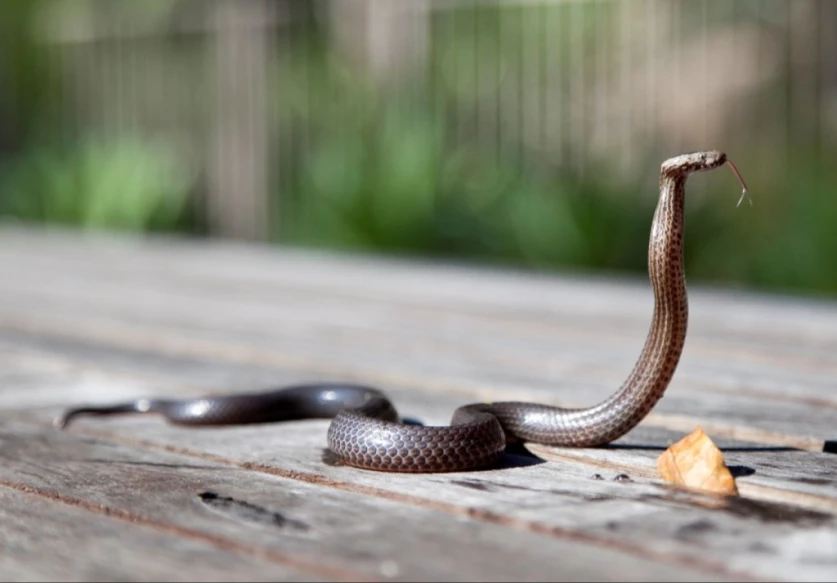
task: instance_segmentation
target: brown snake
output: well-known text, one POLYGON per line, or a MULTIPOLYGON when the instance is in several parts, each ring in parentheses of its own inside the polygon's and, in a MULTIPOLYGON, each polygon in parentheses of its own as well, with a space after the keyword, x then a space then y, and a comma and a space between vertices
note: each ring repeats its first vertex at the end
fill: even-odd
POLYGON ((533 403, 507 402, 467 405, 455 410, 450 426, 416 426, 399 423, 397 412, 385 395, 373 388, 346 384, 317 384, 294 386, 268 392, 177 400, 145 399, 109 407, 86 407, 71 409, 55 422, 64 428, 74 416, 88 414, 101 415, 130 412, 152 412, 164 415, 170 422, 185 425, 221 425, 265 422, 318 417, 333 418, 327 437, 329 449, 345 464, 375 470, 407 472, 436 472, 466 470, 491 465, 499 458, 508 441, 526 441, 559 446, 592 447, 609 443, 631 430, 647 415, 663 395, 674 374, 684 346, 688 319, 688 305, 683 260, 685 184, 690 173, 715 169, 728 162, 741 183, 744 196, 748 190, 735 167, 722 152, 710 151, 686 154, 666 160, 661 166, 659 199, 651 226, 647 267, 654 297, 653 317, 645 344, 633 369, 619 390, 602 402, 589 408, 569 409, 533 403))

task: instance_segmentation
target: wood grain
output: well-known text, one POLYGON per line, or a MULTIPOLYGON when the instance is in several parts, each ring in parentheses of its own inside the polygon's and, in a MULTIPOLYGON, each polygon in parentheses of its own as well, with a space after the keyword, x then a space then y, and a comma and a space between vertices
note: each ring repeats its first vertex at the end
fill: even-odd
POLYGON ((56 500, 46 491, 0 482, 0 572, 6 581, 126 581, 130 580, 163 581, 225 581, 240 579, 241 572, 247 572, 249 580, 272 581, 313 581, 321 578, 237 549, 236 545, 212 544, 221 542, 216 536, 207 540, 195 539, 183 531, 161 529, 142 520, 132 521, 105 515, 98 509, 92 511, 75 499, 56 500))
POLYGON ((576 450, 530 445, 529 452, 507 453, 499 467, 479 472, 422 476, 381 474, 324 463, 326 420, 200 430, 172 427, 153 417, 84 419, 63 433, 50 426, 53 417, 69 404, 114 402, 145 396, 186 396, 267 388, 304 381, 343 379, 379 385, 390 394, 402 414, 429 424, 446 424, 456 406, 477 400, 522 399, 573 406, 591 404, 618 387, 639 352, 650 319, 651 297, 646 282, 574 276, 556 276, 215 242, 94 237, 0 229, 0 274, 0 309, 0 575, 5 579, 115 579, 475 580, 834 580, 837 571, 837 457, 822 450, 834 436, 837 401, 831 389, 837 369, 837 304, 693 288, 690 329, 683 360, 665 397, 643 424, 608 448, 576 450), (698 425, 702 425, 733 467, 741 497, 726 501, 670 488, 654 473, 657 455, 698 425), (189 566, 189 573, 176 572, 179 559, 189 566), (52 556, 36 566, 32 557, 52 556))
POLYGON ((245 547, 255 556, 268 556, 277 562, 317 576, 344 580, 375 579, 387 575, 410 581, 421 577, 439 581, 473 579, 502 581, 511 578, 536 581, 557 576, 566 581, 581 576, 597 580, 612 573, 607 563, 620 564, 638 580, 700 580, 702 571, 671 561, 660 564, 656 557, 637 557, 616 545, 592 546, 568 537, 545 537, 523 529, 511 540, 504 526, 459 516, 381 496, 375 496, 237 466, 203 457, 178 455, 163 448, 136 447, 112 440, 46 433, 26 424, 10 422, 3 424, 0 481, 7 486, 18 481, 25 490, 50 498, 62 492, 60 500, 72 499, 72 506, 103 508, 106 515, 123 514, 127 520, 201 541, 211 540, 221 547, 245 547), (459 568, 463 561, 474 566, 466 573, 459 568), (600 558, 606 565, 590 567, 600 558), (512 564, 507 555, 516 556, 512 564))

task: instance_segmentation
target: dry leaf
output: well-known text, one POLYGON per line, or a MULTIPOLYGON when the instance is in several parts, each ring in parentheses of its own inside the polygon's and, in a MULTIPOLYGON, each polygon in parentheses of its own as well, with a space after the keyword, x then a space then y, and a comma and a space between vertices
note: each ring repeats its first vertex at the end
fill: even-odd
POLYGON ((658 472, 664 480, 676 484, 698 489, 729 495, 737 495, 738 491, 735 481, 727 467, 722 453, 699 426, 694 431, 669 447, 657 460, 658 472))

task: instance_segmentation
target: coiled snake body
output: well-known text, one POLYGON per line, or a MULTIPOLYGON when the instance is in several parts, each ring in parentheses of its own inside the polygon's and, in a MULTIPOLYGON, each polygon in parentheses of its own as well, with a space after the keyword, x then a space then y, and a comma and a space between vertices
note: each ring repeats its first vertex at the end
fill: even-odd
POLYGON ((490 465, 499 458, 508 441, 526 441, 559 446, 590 447, 610 443, 635 427, 663 396, 681 356, 687 331, 688 307, 683 261, 685 183, 692 172, 712 170, 728 162, 725 153, 710 151, 682 155, 665 161, 661 167, 658 202, 651 227, 647 267, 654 297, 653 317, 645 344, 635 366, 618 391, 604 401, 590 408, 570 409, 526 402, 503 402, 467 405, 456 410, 449 427, 414 426, 400 423, 395 409, 383 393, 371 387, 346 384, 317 384, 288 387, 278 391, 180 400, 146 399, 109 407, 82 407, 69 410, 55 422, 63 428, 75 417, 87 414, 102 415, 131 412, 152 412, 161 414, 173 423, 184 425, 220 425, 258 423, 307 418, 333 418, 327 434, 328 448, 345 464, 373 470, 408 472, 433 472, 466 470, 490 465))

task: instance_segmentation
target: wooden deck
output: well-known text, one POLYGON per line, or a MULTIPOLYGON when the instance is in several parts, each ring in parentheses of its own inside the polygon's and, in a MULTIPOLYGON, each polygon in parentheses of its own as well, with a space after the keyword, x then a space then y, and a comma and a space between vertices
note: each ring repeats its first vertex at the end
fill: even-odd
POLYGON ((323 463, 327 419, 231 428, 183 429, 149 415, 82 420, 63 433, 50 422, 66 405, 111 402, 143 396, 184 396, 268 388, 299 381, 343 379, 373 384, 389 392, 402 415, 445 425, 456 406, 477 400, 520 399, 573 406, 592 404, 615 390, 635 362, 650 322, 652 299, 647 282, 548 276, 205 242, 116 240, 6 229, 0 232, 0 578, 4 580, 604 580, 704 581, 711 580, 837 581, 837 457, 832 452, 837 434, 837 304, 691 289, 690 329, 683 358, 667 395, 641 425, 610 448, 573 450, 529 445, 540 460, 507 453, 499 469, 435 476, 381 474, 323 463), (656 460, 665 448, 700 425, 722 449, 742 495, 726 502, 673 489, 657 476, 656 460))

